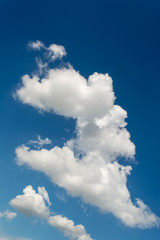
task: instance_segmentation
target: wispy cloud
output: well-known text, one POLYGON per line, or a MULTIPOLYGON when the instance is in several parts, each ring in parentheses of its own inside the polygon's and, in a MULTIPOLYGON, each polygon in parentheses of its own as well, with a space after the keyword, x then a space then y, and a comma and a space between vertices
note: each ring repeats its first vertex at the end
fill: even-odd
POLYGON ((47 47, 40 41, 38 40, 34 42, 29 42, 28 45, 28 49, 32 50, 36 50, 40 51, 41 49, 45 50, 45 56, 49 59, 47 60, 54 61, 57 59, 62 59, 62 57, 66 56, 67 53, 64 47, 65 46, 54 44, 49 45, 49 47, 47 47))
POLYGON ((7 210, 3 212, 0 212, 0 218, 4 217, 5 218, 9 220, 11 220, 17 216, 18 215, 14 212, 7 210))
POLYGON ((48 138, 42 139, 39 134, 37 137, 37 140, 31 140, 27 143, 30 145, 30 144, 36 146, 38 148, 44 147, 42 146, 44 145, 48 145, 52 143, 52 141, 48 138))

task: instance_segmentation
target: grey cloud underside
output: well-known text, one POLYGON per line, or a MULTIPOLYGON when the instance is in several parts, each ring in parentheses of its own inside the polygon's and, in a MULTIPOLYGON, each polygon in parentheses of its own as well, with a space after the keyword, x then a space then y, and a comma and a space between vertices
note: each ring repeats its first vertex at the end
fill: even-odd
POLYGON ((131 166, 122 166, 117 162, 118 157, 130 158, 134 159, 135 151, 135 145, 131 142, 129 133, 126 128, 126 122, 127 112, 119 106, 114 104, 115 98, 111 77, 107 74, 94 73, 87 80, 78 72, 71 67, 58 69, 48 69, 48 73, 46 77, 41 79, 37 76, 30 77, 29 75, 22 76, 22 86, 16 92, 17 97, 23 102, 43 111, 53 112, 60 115, 76 119, 76 127, 77 137, 68 141, 63 148, 55 147, 49 150, 45 149, 35 150, 23 145, 16 149, 17 163, 20 165, 27 165, 33 169, 45 173, 51 180, 59 186, 64 188, 72 197, 80 196, 86 202, 99 208, 104 212, 111 212, 128 226, 144 228, 156 226, 159 226, 159 218, 154 214, 150 210, 141 200, 137 199, 135 204, 132 203, 130 194, 127 188, 127 175, 130 174, 131 166), (77 157, 80 152, 84 156, 80 159, 77 157))

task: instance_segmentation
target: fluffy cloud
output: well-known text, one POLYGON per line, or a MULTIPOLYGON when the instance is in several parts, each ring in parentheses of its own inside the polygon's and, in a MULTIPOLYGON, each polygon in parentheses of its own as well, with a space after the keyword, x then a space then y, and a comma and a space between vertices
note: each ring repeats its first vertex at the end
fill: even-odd
POLYGON ((11 220, 17 216, 18 215, 14 212, 7 210, 3 212, 0 212, 0 218, 4 217, 9 220, 11 220))
POLYGON ((16 198, 12 199, 10 202, 11 206, 21 213, 26 216, 35 216, 41 218, 46 218, 48 217, 50 212, 48 207, 46 204, 50 205, 48 194, 45 189, 44 187, 38 187, 38 193, 33 189, 31 185, 29 185, 23 190, 23 194, 21 195, 16 196, 16 198))
POLYGON ((53 62, 55 59, 60 59, 67 54, 65 48, 63 46, 54 44, 52 44, 48 47, 49 55, 51 58, 53 62))
MULTIPOLYGON (((22 77, 23 86, 17 90, 17 95, 22 102, 29 104, 44 111, 53 111, 61 115, 78 119, 77 122, 77 139, 74 140, 74 146, 80 151, 86 152, 95 150, 100 151, 104 158, 108 161, 118 156, 133 157, 135 153, 135 146, 130 140, 130 133, 124 128, 126 124, 125 119, 127 116, 126 112, 120 107, 113 104, 115 98, 112 85, 112 79, 106 74, 101 74, 95 73, 89 77, 88 81, 72 68, 68 69, 53 69, 49 70, 47 79, 40 79, 35 75, 32 79, 27 75, 22 77)), ((72 145, 73 147, 73 140, 72 145)))
POLYGON ((64 235, 70 237, 71 239, 84 240, 92 240, 89 235, 90 234, 87 234, 83 225, 74 225, 74 222, 71 220, 70 220, 67 218, 60 215, 55 215, 57 216, 52 216, 48 218, 48 222, 51 226, 55 227, 64 233, 64 235))
MULTIPOLYGON (((56 228, 64 233, 64 235, 70 237, 71 239, 84 240, 92 240, 89 235, 90 234, 87 234, 85 229, 83 225, 75 225, 73 221, 67 218, 60 215, 51 216, 51 213, 49 209, 46 205, 46 204, 51 205, 48 194, 44 187, 38 187, 38 193, 35 192, 31 185, 28 185, 23 191, 23 195, 19 195, 14 199, 10 201, 10 204, 15 208, 21 213, 26 216, 35 216, 41 218, 43 218, 47 220, 48 224, 56 228)), ((9 240, 10 239, 6 238, 6 240, 8 239, 9 240)))
POLYGON ((23 146, 16 149, 16 151, 18 164, 21 165, 25 164, 35 170, 39 170, 49 176, 53 183, 55 183, 59 186, 65 188, 70 195, 75 197, 80 196, 84 201, 100 208, 104 212, 111 212, 129 226, 137 226, 141 228, 147 227, 151 227, 155 225, 159 226, 159 220, 139 199, 137 202, 138 206, 133 205, 131 201, 129 192, 126 186, 127 180, 127 175, 130 174, 131 168, 130 166, 123 166, 116 162, 112 163, 106 163, 102 157, 97 153, 91 153, 80 160, 74 156, 74 153, 66 146, 62 148, 56 147, 50 150, 44 149, 38 150, 30 150, 27 146, 23 146))
POLYGON ((25 145, 21 146, 16 149, 17 163, 20 165, 26 165, 34 169, 44 173, 55 183, 59 186, 64 188, 73 197, 79 196, 87 203, 89 203, 99 208, 104 212, 111 212, 128 226, 144 228, 146 227, 159 226, 159 220, 141 200, 137 199, 135 205, 131 200, 130 194, 127 188, 127 175, 129 175, 131 170, 131 166, 123 166, 119 164, 117 159, 120 157, 130 158, 134 158, 135 152, 135 145, 131 142, 129 133, 126 128, 127 112, 119 106, 114 104, 115 96, 111 77, 107 74, 94 73, 87 80, 70 66, 67 68, 48 69, 45 77, 41 78, 35 75, 31 77, 25 74, 22 78, 22 85, 16 92, 17 97, 24 103, 44 111, 53 112, 60 115, 76 119, 76 127, 77 137, 66 142, 64 148, 55 147, 49 150, 45 149, 33 150, 25 145))

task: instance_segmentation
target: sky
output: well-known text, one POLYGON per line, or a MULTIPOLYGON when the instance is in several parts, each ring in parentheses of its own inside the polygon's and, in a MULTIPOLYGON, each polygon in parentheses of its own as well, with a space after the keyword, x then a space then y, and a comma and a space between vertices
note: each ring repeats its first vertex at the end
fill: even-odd
POLYGON ((0 59, 1 77, 0 100, 0 190, 1 194, 0 203, 0 240, 63 240, 67 239, 88 240, 147 240, 160 238, 160 193, 159 189, 160 175, 159 151, 160 119, 159 105, 160 101, 159 89, 160 39, 160 2, 156 0, 136 0, 76 1, 26 0, 22 1, 0 0, 0 59))

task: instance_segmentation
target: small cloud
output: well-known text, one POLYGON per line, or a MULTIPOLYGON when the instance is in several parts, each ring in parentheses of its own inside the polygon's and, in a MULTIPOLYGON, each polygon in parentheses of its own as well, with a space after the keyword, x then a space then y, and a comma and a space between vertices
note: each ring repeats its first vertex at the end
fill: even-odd
POLYGON ((31 187, 33 186, 29 185, 23 190, 23 194, 21 195, 16 196, 16 198, 15 198, 10 201, 10 205, 16 209, 18 211, 25 216, 33 216, 41 218, 46 218, 49 216, 50 212, 50 211, 47 205, 46 204, 50 205, 48 194, 44 187, 38 187, 38 191, 36 194, 36 191, 31 187))
POLYGON ((56 196, 60 201, 67 202, 67 199, 65 194, 63 193, 58 192, 57 191, 56 196))
POLYGON ((8 220, 10 220, 10 221, 18 215, 14 212, 7 210, 3 212, 0 212, 0 218, 4 217, 5 218, 8 220))
POLYGON ((27 44, 29 50, 36 50, 41 51, 39 50, 44 49, 45 51, 44 56, 48 57, 46 58, 53 62, 54 61, 57 59, 62 59, 63 56, 66 56, 67 53, 64 47, 65 46, 55 44, 51 44, 48 48, 40 41, 38 40, 34 42, 29 42, 28 45, 27 44))
POLYGON ((40 148, 44 145, 48 145, 52 143, 52 141, 48 138, 42 139, 39 134, 37 137, 37 140, 30 140, 28 144, 30 144, 34 145, 38 148, 40 148))
POLYGON ((64 47, 64 46, 61 45, 51 44, 47 50, 48 50, 49 59, 50 57, 52 61, 56 60, 57 59, 62 59, 63 56, 66 56, 67 53, 64 47))
POLYGON ((82 208, 87 217, 89 217, 89 214, 87 212, 88 209, 87 208, 84 204, 81 204, 81 208, 82 208))
POLYGON ((67 218, 60 215, 55 215, 57 216, 51 216, 48 218, 48 222, 51 226, 55 227, 59 230, 63 232, 66 237, 67 235, 70 239, 85 240, 92 240, 92 239, 88 233, 86 233, 86 231, 83 225, 75 225, 73 221, 67 218))
POLYGON ((36 50, 40 50, 41 48, 45 48, 44 44, 42 44, 44 43, 38 40, 34 42, 30 41, 27 46, 28 46, 29 49, 32 50, 30 49, 36 50))

